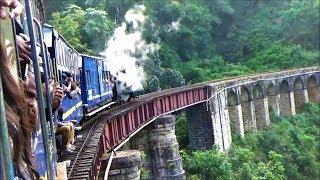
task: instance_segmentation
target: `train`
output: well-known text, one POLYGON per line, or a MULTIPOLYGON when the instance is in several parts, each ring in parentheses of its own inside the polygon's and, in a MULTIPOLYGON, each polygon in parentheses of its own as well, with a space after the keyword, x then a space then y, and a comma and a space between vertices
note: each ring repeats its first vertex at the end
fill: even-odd
MULTIPOLYGON (((19 17, 13 20, 0 20, 0 40, 6 46, 7 54, 10 58, 11 68, 17 78, 24 79, 28 71, 34 73, 37 88, 39 116, 40 125, 34 134, 33 145, 33 149, 40 178, 47 179, 55 179, 57 172, 57 163, 59 154, 57 149, 58 139, 55 135, 55 130, 57 121, 69 122, 70 121, 75 122, 80 126, 97 113, 108 108, 116 106, 127 102, 134 98, 137 93, 133 91, 123 82, 117 80, 117 74, 111 74, 109 69, 108 62, 104 57, 93 56, 79 53, 68 43, 62 35, 49 24, 44 24, 44 19, 43 4, 42 0, 19 0, 25 7, 25 13, 19 17), (29 36, 32 51, 31 56, 32 64, 27 68, 21 68, 19 64, 18 52, 15 35, 21 33, 23 33, 29 36), (55 82, 54 86, 60 86, 65 88, 65 94, 58 112, 53 113, 51 107, 52 95, 49 90, 49 82, 55 82), (45 85, 46 93, 43 94, 41 81, 45 85)), ((0 142, 1 163, 0 172, 0 179, 12 179, 16 176, 13 170, 12 158, 3 152, 10 152, 10 144, 5 119, 1 115, 0 119, 1 137, 8 137, 8 139, 0 142), (2 157, 10 157, 5 159, 2 157)), ((2 105, 0 108, 0 114, 5 114, 5 109, 2 105)), ((4 100, 0 97, 0 104, 4 100)), ((0 82, 0 94, 2 90, 0 82)), ((122 71, 118 73, 126 73, 122 71)))
POLYGON ((49 52, 51 59, 49 61, 55 82, 59 82, 60 86, 64 86, 65 80, 67 78, 71 78, 72 85, 75 85, 78 90, 77 92, 71 95, 67 95, 63 98, 61 107, 63 111, 62 120, 65 121, 75 120, 79 123, 83 123, 87 119, 102 110, 120 104, 125 103, 133 99, 136 93, 132 91, 129 87, 123 87, 126 83, 116 80, 116 75, 112 75, 109 70, 107 60, 102 57, 97 57, 79 53, 65 40, 63 36, 56 31, 53 27, 48 24, 44 24, 43 27, 44 40, 49 52))

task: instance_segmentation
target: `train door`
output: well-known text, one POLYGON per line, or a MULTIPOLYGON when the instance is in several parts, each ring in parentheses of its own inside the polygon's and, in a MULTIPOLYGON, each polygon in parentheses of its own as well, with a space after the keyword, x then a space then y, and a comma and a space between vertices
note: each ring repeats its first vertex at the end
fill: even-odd
POLYGON ((93 108, 97 105, 100 100, 99 82, 98 79, 98 70, 97 66, 98 66, 97 62, 94 58, 85 56, 83 57, 84 65, 84 72, 83 72, 85 77, 86 87, 85 91, 86 96, 85 96, 87 104, 87 107, 89 110, 93 108))
POLYGON ((110 79, 110 71, 108 71, 107 65, 107 61, 103 61, 103 65, 104 79, 104 89, 105 87, 104 96, 104 100, 109 101, 107 102, 112 101, 112 88, 113 86, 110 79))
POLYGON ((104 91, 103 80, 104 82, 103 75, 103 68, 102 64, 103 65, 101 60, 96 60, 97 64, 98 80, 99 86, 100 102, 104 101, 103 100, 102 98, 103 96, 104 91))

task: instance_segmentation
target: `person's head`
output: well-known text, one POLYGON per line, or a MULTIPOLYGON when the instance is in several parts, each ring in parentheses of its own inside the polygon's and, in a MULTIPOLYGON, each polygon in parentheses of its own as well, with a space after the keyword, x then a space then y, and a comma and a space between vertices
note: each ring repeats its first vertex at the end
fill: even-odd
POLYGON ((71 84, 71 89, 69 90, 73 91, 77 89, 77 87, 75 83, 73 81, 71 84))
POLYGON ((28 72, 26 81, 25 82, 25 91, 27 99, 29 111, 30 122, 32 122, 32 126, 34 130, 36 130, 39 124, 38 115, 38 110, 37 95, 36 88, 35 77, 33 73, 29 72, 28 72))
POLYGON ((3 92, 5 94, 4 98, 6 111, 6 118, 8 123, 9 135, 13 141, 13 163, 21 163, 23 160, 28 166, 31 173, 33 168, 31 161, 31 142, 32 126, 28 112, 28 102, 27 102, 23 86, 14 78, 12 72, 10 71, 9 64, 10 59, 7 58, 6 53, 4 46, 0 42, 0 75, 2 80, 3 92))

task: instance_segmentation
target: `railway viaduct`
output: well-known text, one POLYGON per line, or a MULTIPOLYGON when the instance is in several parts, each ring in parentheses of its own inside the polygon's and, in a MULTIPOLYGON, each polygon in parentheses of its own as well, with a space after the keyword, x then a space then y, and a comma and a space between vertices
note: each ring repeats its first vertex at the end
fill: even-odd
MULTIPOLYGON (((304 103, 320 101, 320 72, 319 67, 312 67, 285 71, 253 75, 203 83, 164 90, 144 95, 135 100, 123 105, 106 111, 96 116, 90 128, 84 128, 83 134, 88 137, 75 157, 73 157, 72 164, 68 171, 68 176, 72 178, 83 177, 97 177, 100 170, 109 169, 115 151, 119 150, 121 146, 125 144, 136 134, 147 126, 152 126, 157 131, 156 134, 160 136, 163 129, 169 133, 173 132, 171 117, 165 116, 185 108, 186 112, 188 125, 189 144, 190 148, 195 150, 206 149, 210 149, 215 145, 221 151, 227 151, 232 145, 232 138, 231 133, 236 132, 243 138, 248 131, 257 131, 268 126, 270 122, 270 116, 269 112, 273 112, 277 116, 289 116, 294 115, 300 112, 304 103), (80 168, 86 166, 91 168, 80 168)), ((168 141, 162 140, 154 143, 159 147, 168 146, 174 146, 177 144, 175 138, 168 141)), ((179 154, 177 150, 171 150, 171 158, 176 157, 179 159, 179 154)), ((163 161, 163 155, 159 150, 158 155, 159 161, 163 161)), ((184 171, 179 166, 181 174, 184 171)), ((149 141, 144 143, 153 144, 149 141)), ((168 137, 165 134, 162 138, 168 137)))

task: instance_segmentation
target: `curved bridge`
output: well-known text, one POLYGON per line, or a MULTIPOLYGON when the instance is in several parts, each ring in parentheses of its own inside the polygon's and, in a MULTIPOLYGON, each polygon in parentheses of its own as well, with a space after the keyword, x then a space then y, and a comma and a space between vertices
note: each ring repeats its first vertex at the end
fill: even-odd
POLYGON ((93 178, 98 176, 101 167, 107 167, 104 155, 109 152, 111 160, 114 152, 112 151, 116 151, 134 135, 146 126, 161 116, 167 114, 186 108, 187 112, 189 137, 193 137, 190 143, 190 147, 194 149, 208 149, 215 145, 222 151, 228 150, 231 146, 232 141, 231 134, 231 129, 235 128, 236 132, 243 138, 246 131, 251 130, 255 131, 264 128, 270 123, 269 116, 270 107, 275 112, 276 116, 285 115, 294 115, 300 111, 303 103, 310 102, 319 102, 320 80, 320 72, 319 67, 307 68, 283 71, 281 72, 269 73, 202 83, 154 92, 141 96, 136 100, 104 112, 95 116, 92 125, 84 128, 83 132, 88 138, 82 141, 82 145, 77 154, 72 157, 72 164, 68 171, 69 178, 93 178))

